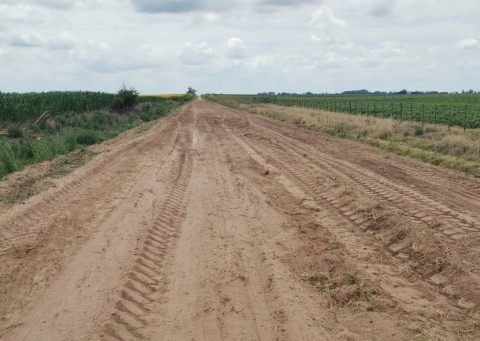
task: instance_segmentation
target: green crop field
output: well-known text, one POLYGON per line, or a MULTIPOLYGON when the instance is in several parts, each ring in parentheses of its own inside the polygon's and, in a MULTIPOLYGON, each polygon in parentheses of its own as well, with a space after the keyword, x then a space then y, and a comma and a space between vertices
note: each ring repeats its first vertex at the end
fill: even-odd
MULTIPOLYGON (((4 93, 0 92, 0 124, 10 122, 20 122, 37 118, 47 110, 53 116, 67 112, 80 113, 88 111, 105 109, 110 107, 116 95, 114 94, 99 92, 75 91, 77 92, 53 92, 31 93, 4 93)), ((184 103, 191 100, 192 96, 184 94, 178 95, 173 99, 153 95, 151 96, 138 96, 138 103, 153 102, 164 102, 169 100, 173 100, 177 103, 184 103)))
POLYGON ((32 93, 0 93, 0 122, 4 122, 8 121, 15 122, 36 118, 46 111, 54 115, 66 112, 71 112, 78 113, 86 111, 103 109, 109 107, 115 96, 114 94, 95 92, 87 92, 79 91, 77 92, 54 92, 32 93))
POLYGON ((480 128, 480 93, 467 94, 392 94, 320 95, 222 95, 243 103, 269 103, 284 106, 295 106, 350 113, 354 114, 367 115, 436 124, 456 125, 467 128, 480 128))
POLYGON ((72 151, 113 137, 126 130, 158 118, 174 110, 195 97, 186 94, 173 97, 149 96, 141 96, 133 89, 122 88, 117 94, 113 94, 97 92, 69 92, 17 93, 0 93, 0 178, 21 169, 27 165, 51 159, 60 154, 66 154, 72 151), (49 114, 42 116, 45 111, 49 114))

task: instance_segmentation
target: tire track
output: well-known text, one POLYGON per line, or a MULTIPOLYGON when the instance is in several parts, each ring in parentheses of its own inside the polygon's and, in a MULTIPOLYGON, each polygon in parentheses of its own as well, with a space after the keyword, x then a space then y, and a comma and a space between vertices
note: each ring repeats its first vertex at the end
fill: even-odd
MULTIPOLYGON (((99 176, 106 176, 110 178, 112 173, 116 174, 116 182, 124 184, 131 176, 131 172, 121 172, 123 165, 121 156, 128 153, 133 165, 140 167, 141 171, 140 175, 146 172, 148 167, 143 167, 136 161, 140 155, 139 148, 151 150, 155 150, 164 145, 173 145, 178 133, 179 121, 168 123, 160 132, 154 128, 148 134, 137 139, 126 143, 82 174, 60 188, 50 193, 44 198, 26 209, 19 212, 11 218, 0 224, 0 257, 20 245, 34 245, 41 230, 41 226, 53 220, 56 212, 64 212, 72 199, 77 199, 92 190, 104 186, 104 182, 99 181, 99 176), (159 140, 157 135, 169 129, 174 129, 175 134, 161 134, 159 140)), ((158 157, 158 152, 151 152, 146 165, 153 163, 158 157)), ((104 218, 115 209, 114 198, 109 198, 108 203, 113 205, 104 214, 104 218)), ((133 187, 133 182, 127 192, 120 194, 120 198, 126 196, 133 187)))
POLYGON ((107 339, 124 341, 129 340, 142 340, 147 338, 145 331, 149 324, 149 315, 155 306, 161 303, 162 297, 168 290, 168 276, 166 256, 173 251, 186 213, 186 195, 192 171, 192 161, 190 153, 191 145, 191 132, 183 130, 180 134, 176 144, 182 153, 178 160, 179 164, 174 170, 177 174, 172 187, 165 201, 159 209, 159 213, 153 223, 148 233, 141 252, 137 258, 134 266, 127 276, 127 280, 121 290, 119 299, 116 304, 111 320, 105 327, 105 333, 107 339))
MULTIPOLYGON (((380 249, 382 253, 376 256, 387 260, 387 266, 394 266, 388 271, 381 271, 385 269, 376 269, 376 275, 383 272, 385 276, 391 278, 392 286, 396 288, 402 287, 407 288, 413 295, 411 299, 413 303, 415 296, 422 297, 421 293, 413 289, 411 284, 400 276, 392 277, 392 273, 412 273, 412 270, 404 260, 410 256, 401 252, 410 245, 405 243, 385 242, 392 239, 393 231, 382 234, 365 234, 368 230, 370 217, 364 212, 359 211, 355 197, 345 195, 345 189, 337 185, 337 176, 348 180, 365 192, 365 188, 356 184, 351 178, 334 169, 335 164, 328 164, 326 168, 318 166, 317 162, 311 162, 309 155, 305 153, 306 149, 302 149, 303 154, 291 147, 289 139, 282 139, 285 143, 274 143, 276 148, 272 149, 268 147, 257 148, 240 135, 236 138, 241 140, 240 145, 256 161, 262 163, 261 159, 268 160, 279 167, 275 172, 282 173, 278 169, 285 169, 301 187, 312 194, 312 198, 304 197, 304 202, 314 201, 324 203, 333 210, 322 210, 323 204, 318 208, 314 203, 315 209, 323 219, 334 222, 340 219, 332 212, 337 212, 349 223, 335 224, 330 233, 338 236, 339 240, 344 243, 349 251, 360 259, 369 259, 380 249), (295 162, 288 160, 292 155, 296 158, 295 162), (279 150, 285 151, 279 154, 279 150), (301 166, 305 164, 308 168, 301 166)), ((469 311, 476 308, 478 303, 476 299, 470 300, 473 294, 471 291, 465 292, 466 297, 459 293, 452 294, 453 287, 458 281, 458 277, 461 273, 462 280, 471 283, 471 288, 476 287, 480 280, 475 274, 462 271, 458 272, 454 268, 441 274, 435 273, 426 278, 421 274, 416 275, 416 286, 421 287, 423 292, 440 293, 444 298, 444 302, 450 306, 452 317, 459 319, 461 309, 469 311)), ((421 207, 415 212, 419 223, 426 223, 425 215, 421 207)), ((395 291, 390 291, 391 296, 395 297, 395 291)), ((367 261, 366 266, 372 268, 367 261)), ((284 186, 286 181, 280 181, 284 186)), ((271 167, 264 164, 267 169, 271 167)), ((427 304, 432 307, 432 303, 427 304)))
POLYGON ((447 238, 452 241, 457 241, 471 236, 478 237, 480 230, 480 223, 479 219, 466 212, 454 211, 446 205, 427 197, 415 190, 398 184, 374 173, 345 161, 336 160, 312 147, 303 145, 293 139, 255 123, 249 118, 252 126, 288 144, 281 144, 286 149, 298 155, 303 154, 311 162, 328 172, 351 179, 354 184, 373 197, 380 198, 399 209, 414 222, 425 223, 433 226, 447 238), (322 160, 321 164, 315 161, 313 157, 322 160))
MULTIPOLYGON (((280 178, 280 182, 287 190, 314 210, 322 225, 343 244, 350 254, 358 260, 357 264, 366 269, 373 282, 378 276, 382 278, 381 287, 406 311, 417 313, 425 313, 429 310, 435 310, 440 302, 444 307, 449 306, 449 315, 452 320, 462 321, 462 310, 470 303, 463 298, 457 299, 444 295, 442 300, 428 301, 422 297, 434 294, 439 286, 436 279, 443 277, 433 276, 434 280, 425 280, 418 275, 413 282, 412 276, 408 280, 405 275, 412 272, 404 258, 398 257, 399 253, 387 248, 374 235, 359 234, 359 228, 368 219, 363 215, 355 215, 350 205, 351 199, 344 204, 339 198, 342 190, 328 185, 319 185, 317 180, 311 176, 317 172, 309 172, 302 166, 302 161, 298 160, 294 164, 284 160, 284 155, 277 152, 267 153, 268 148, 258 148, 237 135, 236 138, 243 150, 261 165, 270 168, 276 173, 281 173, 285 170, 301 188, 301 193, 296 190, 292 191, 291 184, 280 178), (381 264, 372 264, 371 259, 382 259, 381 264), (267 158, 274 162, 266 166, 267 158), (324 205, 316 205, 322 201, 324 205), (306 193, 312 193, 311 197, 306 193)), ((448 281, 442 282, 441 286, 447 286, 452 282, 448 281)))

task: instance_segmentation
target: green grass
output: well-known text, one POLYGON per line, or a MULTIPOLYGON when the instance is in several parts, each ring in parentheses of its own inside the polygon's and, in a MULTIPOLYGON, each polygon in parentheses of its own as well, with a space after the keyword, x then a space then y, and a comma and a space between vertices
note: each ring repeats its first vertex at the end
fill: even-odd
MULTIPOLYGON (((58 155, 64 154, 112 138, 125 131, 146 122, 154 120, 167 114, 185 103, 184 97, 177 100, 157 100, 150 102, 143 100, 133 109, 119 113, 102 110, 97 110, 78 113, 74 111, 68 111, 51 117, 41 125, 31 125, 27 129, 13 128, 8 130, 8 134, 0 137, 0 178, 23 168, 27 165, 52 159, 58 155)), ((14 127, 18 126, 15 122, 14 127)))

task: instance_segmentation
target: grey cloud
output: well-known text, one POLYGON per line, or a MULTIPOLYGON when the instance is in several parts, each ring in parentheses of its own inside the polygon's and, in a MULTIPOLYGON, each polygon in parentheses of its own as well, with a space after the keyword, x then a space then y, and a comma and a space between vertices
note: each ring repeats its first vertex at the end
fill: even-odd
POLYGON ((396 1, 397 0, 375 0, 375 1, 372 5, 368 13, 374 16, 379 17, 383 17, 388 15, 391 14, 394 8, 396 1))
POLYGON ((38 0, 35 2, 39 5, 52 8, 64 10, 73 8, 76 5, 74 4, 78 1, 58 0, 38 0))
POLYGON ((14 36, 10 39, 10 43, 12 46, 23 47, 38 47, 43 46, 46 42, 42 35, 41 35, 37 32, 31 32, 33 33, 21 34, 14 36))
POLYGON ((274 6, 296 6, 306 4, 317 4, 325 2, 322 0, 260 0, 262 1, 257 1, 258 3, 262 5, 262 4, 274 6))
MULTIPOLYGON (((242 6, 242 8, 262 8, 266 6, 269 7, 281 7, 296 6, 304 4, 309 4, 322 3, 324 0, 249 0, 245 1, 239 0, 226 1, 216 0, 131 0, 131 2, 138 11, 148 13, 159 13, 163 12, 170 13, 181 13, 199 11, 204 11, 219 12, 242 6)), ((50 2, 54 0, 46 0, 50 2)))
POLYGON ((36 6, 48 8, 53 9, 64 10, 68 10, 77 7, 90 7, 95 5, 99 5, 99 0, 19 0, 17 1, 3 0, 3 4, 11 6, 36 6))
POLYGON ((84 7, 95 6, 99 5, 99 0, 25 0, 26 3, 30 3, 45 7, 57 9, 62 10, 68 10, 77 7, 84 7))
POLYGON ((177 13, 197 11, 221 11, 233 5, 221 1, 207 0, 131 0, 132 3, 138 11, 148 13, 158 13, 162 12, 177 13))

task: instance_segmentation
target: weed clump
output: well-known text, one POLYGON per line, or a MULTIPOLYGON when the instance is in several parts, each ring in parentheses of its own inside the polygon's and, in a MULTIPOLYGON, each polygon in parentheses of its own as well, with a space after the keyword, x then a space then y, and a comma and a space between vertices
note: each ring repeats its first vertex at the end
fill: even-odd
POLYGON ((3 176, 12 172, 16 171, 19 167, 19 165, 12 148, 8 143, 4 143, 0 144, 0 176, 3 176))
POLYGON ((9 138, 23 138, 24 136, 24 132, 21 128, 17 127, 15 128, 11 127, 13 128, 9 128, 7 133, 9 138))

